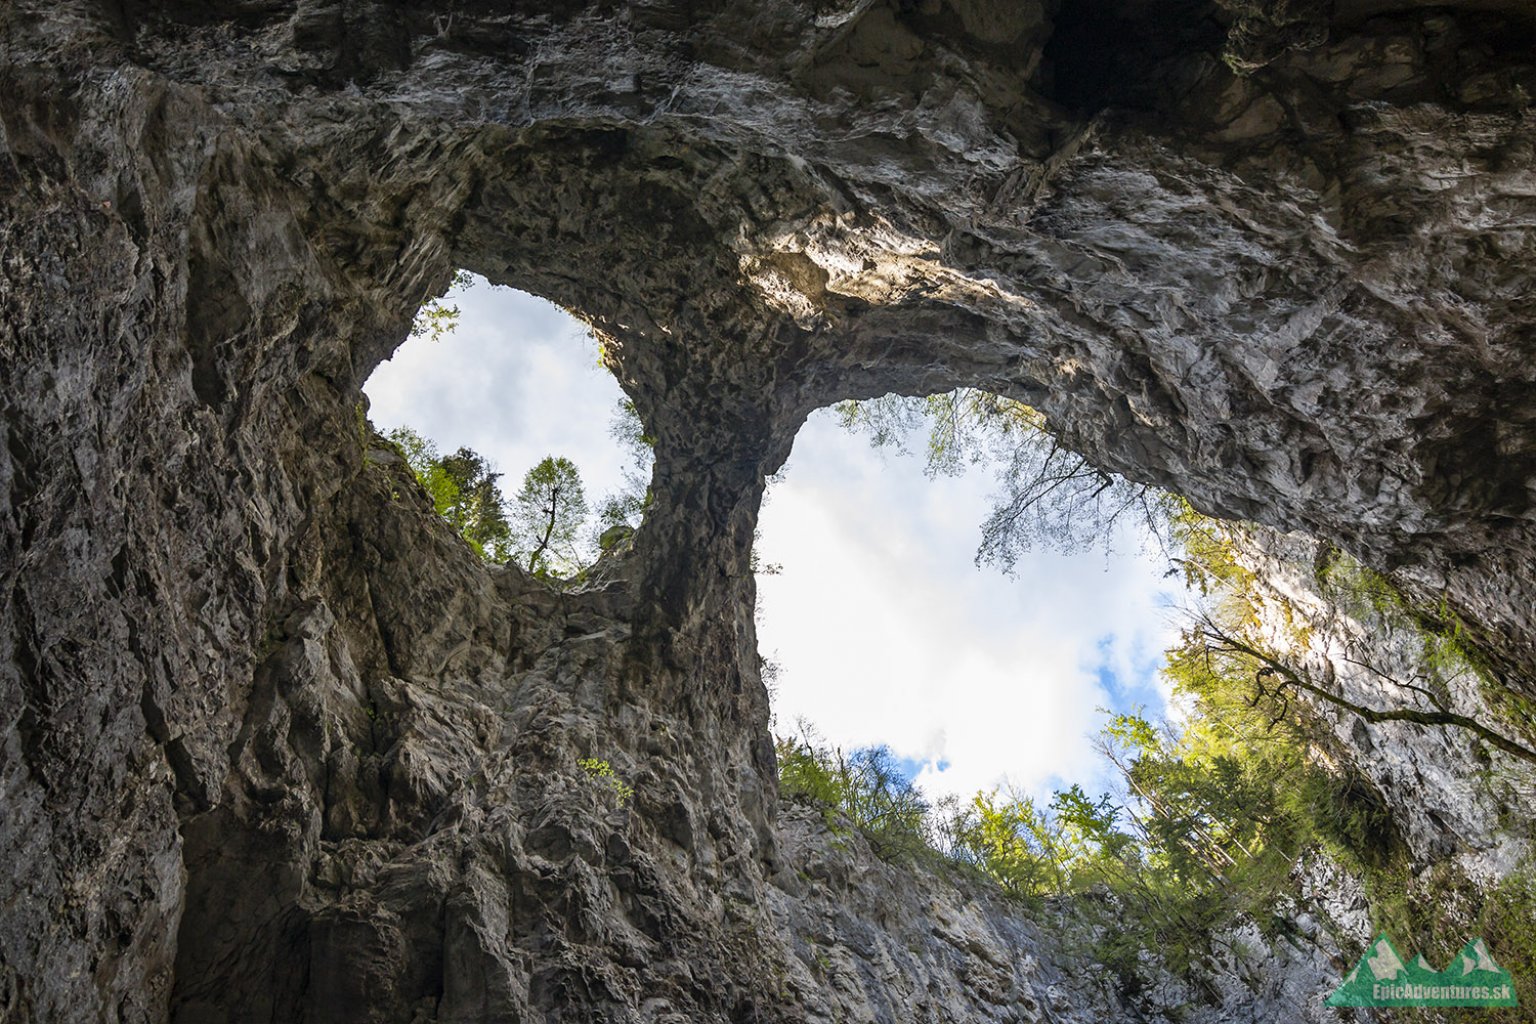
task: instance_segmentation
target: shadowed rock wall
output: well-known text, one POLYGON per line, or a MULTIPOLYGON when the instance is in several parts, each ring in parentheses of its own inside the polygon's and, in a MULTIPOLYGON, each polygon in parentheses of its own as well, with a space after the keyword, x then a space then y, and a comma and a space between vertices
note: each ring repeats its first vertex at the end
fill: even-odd
MULTIPOLYGON (((1140 1013, 1036 942, 1031 925, 948 882, 900 880, 866 857, 843 862, 777 808, 753 627, 749 548, 761 489, 808 411, 841 398, 976 385, 1029 400, 1099 465, 1181 491, 1205 511, 1312 531, 1462 615, 1509 687, 1532 692, 1533 237, 1536 209, 1533 25, 1520 4, 1031 2, 535 4, 17 1, 0 13, 0 672, 0 1015, 37 1021, 1066 1019, 1140 1013), (605 335, 616 370, 658 440, 654 508, 629 555, 567 595, 475 560, 418 499, 401 467, 369 443, 359 385, 458 265, 570 305, 605 335), (581 756, 608 759, 637 792, 628 807, 574 765, 581 756), (859 935, 845 962, 811 949, 859 935)), ((1268 996, 1258 980, 1213 1014, 1268 996)), ((1327 978, 1325 950, 1291 978, 1327 978)))

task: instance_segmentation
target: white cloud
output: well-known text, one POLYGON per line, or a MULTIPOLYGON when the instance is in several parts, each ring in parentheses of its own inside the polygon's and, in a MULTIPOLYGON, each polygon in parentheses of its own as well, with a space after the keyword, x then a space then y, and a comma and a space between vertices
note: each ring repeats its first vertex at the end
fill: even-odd
POLYGON ((829 414, 818 414, 803 428, 784 481, 775 487, 763 517, 763 558, 784 565, 784 574, 762 579, 761 646, 782 664, 775 705, 780 731, 790 731, 802 715, 831 742, 848 748, 885 742, 899 756, 927 763, 918 780, 930 795, 963 795, 1006 782, 1037 794, 1062 781, 1100 782, 1101 767, 1090 740, 1100 721, 1096 707, 1158 701, 1146 678, 1171 636, 1160 565, 1140 553, 1033 554, 1020 562, 1015 579, 972 563, 992 484, 987 471, 929 481, 916 458, 883 455, 839 429, 829 414), (1106 668, 1129 693, 1105 691, 1099 669, 1106 668))
POLYGON ((382 429, 408 424, 447 451, 466 445, 487 456, 504 475, 503 490, 510 494, 519 488, 523 474, 548 454, 565 455, 578 465, 590 505, 621 485, 625 457, 607 433, 621 392, 612 375, 598 365, 596 345, 579 322, 545 300, 508 288, 493 288, 478 277, 474 286, 447 299, 462 310, 458 328, 440 341, 410 339, 373 373, 364 389, 370 400, 370 418, 382 429))
MULTIPOLYGON (((985 470, 929 482, 918 459, 874 451, 823 412, 803 429, 785 479, 773 488, 763 516, 762 561, 783 564, 783 575, 761 578, 761 647, 783 665, 775 705, 780 732, 804 715, 829 741, 847 748, 884 743, 900 756, 927 763, 918 780, 930 794, 969 794, 1007 780, 1037 794, 1064 780, 1099 789, 1103 767, 1090 746, 1099 707, 1161 702, 1150 672, 1173 634, 1159 596, 1167 589, 1155 560, 1134 553, 1035 554, 1021 561, 1014 580, 972 564, 993 483, 985 470), (1121 688, 1106 692, 1105 677, 1121 688)), ((576 321, 542 299, 480 283, 450 300, 463 310, 458 331, 439 342, 409 340, 367 383, 372 419, 382 427, 408 424, 449 450, 465 444, 493 459, 513 492, 525 471, 547 454, 564 454, 580 466, 591 503, 620 484, 624 456, 607 432, 620 391, 611 376, 597 365, 595 345, 576 321)))

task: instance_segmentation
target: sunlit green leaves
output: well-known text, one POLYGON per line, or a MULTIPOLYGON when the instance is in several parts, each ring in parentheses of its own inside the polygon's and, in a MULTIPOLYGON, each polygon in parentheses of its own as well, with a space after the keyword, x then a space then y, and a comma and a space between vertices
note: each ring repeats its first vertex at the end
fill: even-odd
POLYGON ((437 512, 486 560, 497 563, 513 560, 532 574, 555 581, 580 578, 602 552, 618 548, 638 526, 651 501, 648 484, 651 468, 653 439, 646 434, 633 403, 622 401, 610 431, 630 456, 622 487, 602 500, 593 516, 578 469, 567 457, 548 455, 524 475, 519 491, 507 502, 499 488, 500 476, 483 456, 466 447, 443 456, 433 442, 407 426, 393 429, 385 436, 397 446, 437 512))
MULTIPOLYGON (((413 322, 410 337, 415 338, 427 338, 434 342, 439 341, 457 328, 462 313, 457 306, 448 304, 442 297, 426 302, 419 310, 413 322)), ((473 277, 465 270, 455 272, 447 295, 466 288, 472 283, 473 277)))
POLYGON ((562 576, 574 573, 582 567, 583 556, 578 544, 589 513, 579 472, 573 463, 564 457, 548 456, 527 472, 512 505, 512 544, 520 562, 532 573, 562 576))
POLYGON ((441 456, 432 442, 406 426, 389 431, 386 437, 397 445, 420 484, 432 501, 435 511, 450 523, 481 557, 494 562, 504 561, 510 552, 511 534, 498 484, 499 474, 492 472, 483 457, 468 448, 461 448, 447 456, 441 456))
POLYGON ((830 826, 838 827, 843 820, 862 831, 882 856, 913 855, 928 850, 928 806, 886 747, 865 748, 849 753, 819 745, 807 729, 800 738, 779 737, 776 741, 781 795, 787 798, 806 802, 822 810, 830 826))

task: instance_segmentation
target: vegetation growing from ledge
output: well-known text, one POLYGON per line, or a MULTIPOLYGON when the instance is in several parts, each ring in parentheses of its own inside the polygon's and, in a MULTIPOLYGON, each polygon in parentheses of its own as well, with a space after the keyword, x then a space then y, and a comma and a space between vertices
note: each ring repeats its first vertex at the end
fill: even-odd
MULTIPOLYGON (((1374 932, 1388 932, 1401 947, 1413 948, 1435 966, 1447 963, 1471 936, 1483 938, 1501 966, 1510 972, 1523 1007, 1536 997, 1536 931, 1530 924, 1536 920, 1536 856, 1528 855, 1492 887, 1472 880, 1450 860, 1416 872, 1405 864, 1365 875, 1374 932)), ((1489 1008, 1478 1011, 1478 1019, 1502 1024, 1529 1021, 1529 1009, 1489 1008)), ((1445 1019, 1429 1010, 1394 1010, 1394 1019, 1427 1024, 1445 1019)), ((1345 952, 1353 957, 1364 950, 1351 947, 1345 952)))
MULTIPOLYGON (((655 440, 646 433, 634 403, 624 398, 618 405, 608 431, 629 457, 619 489, 598 501, 595 511, 589 504, 578 467, 570 459, 552 453, 526 471, 510 501, 499 487, 501 476, 484 456, 465 446, 445 457, 433 441, 407 425, 395 428, 383 435, 400 451, 436 511, 486 561, 495 564, 515 563, 532 575, 557 583, 581 580, 600 555, 627 542, 651 504, 649 482, 655 440)), ((445 293, 424 303, 413 320, 410 337, 440 341, 457 330, 462 311, 448 299, 474 283, 473 274, 456 270, 445 293)), ((372 432, 361 403, 357 410, 360 442, 365 445, 372 432)), ((601 335, 591 332, 598 345, 599 365, 606 365, 601 335)))
MULTIPOLYGON (((1183 715, 1161 724, 1135 713, 1113 716, 1099 738, 1100 750, 1123 784, 1119 793, 1091 796, 1075 785, 1040 801, 1007 789, 976 793, 969 802, 928 803, 904 776, 866 767, 894 765, 888 750, 838 752, 808 734, 778 740, 784 797, 820 808, 830 826, 863 831, 881 856, 916 856, 955 864, 991 880, 1011 898, 1050 903, 1076 923, 1071 933, 1094 935, 1092 953, 1131 991, 1145 981, 1145 951, 1156 950, 1159 963, 1189 979, 1243 921, 1278 939, 1298 909, 1298 877, 1310 857, 1321 854, 1367 880, 1374 894, 1412 889, 1407 853, 1382 794, 1344 758, 1332 720, 1339 712, 1368 722, 1405 721, 1460 729, 1519 759, 1533 755, 1524 741, 1450 708, 1446 687, 1472 670, 1452 631, 1426 633, 1393 588, 1338 558, 1327 582, 1341 615, 1393 615, 1396 629, 1417 629, 1423 677, 1394 678, 1386 690, 1403 697, 1403 705, 1373 707, 1344 697, 1335 681, 1318 676, 1309 654, 1338 623, 1318 623, 1262 585, 1240 548, 1241 527, 1202 517, 1180 499, 1159 498, 1175 565, 1203 602, 1167 658, 1164 673, 1183 715)), ((1500 929, 1525 890, 1487 899, 1478 919, 1514 963, 1529 942, 1500 929)), ((1360 651, 1333 652, 1387 674, 1360 651)), ((1427 895, 1416 893, 1402 898, 1422 915, 1427 895)), ((1381 921, 1393 920, 1392 902, 1381 895, 1381 921)), ((1418 937, 1405 920, 1404 942, 1418 937)))
POLYGON ((833 830, 859 830, 879 856, 948 862, 985 877, 1008 896, 1034 905, 1049 900, 1097 937, 1091 952, 1133 987, 1139 983, 1142 950, 1158 950, 1164 967, 1189 975, 1224 929, 1245 918, 1275 926, 1271 911, 1290 892, 1292 871, 1307 851, 1322 848, 1353 863, 1389 863, 1400 850, 1380 796, 1361 778, 1314 764, 1288 734, 1258 733, 1258 741, 1245 740, 1216 715, 1241 703, 1229 683, 1196 674, 1181 684, 1201 705, 1183 732, 1157 727, 1138 715, 1117 715, 1103 731, 1103 750, 1127 784, 1127 797, 1090 796, 1077 786, 1057 791, 1044 804, 1007 789, 979 792, 968 802, 928 803, 899 772, 883 747, 846 753, 803 737, 778 739, 781 791, 785 798, 818 808, 833 830))
MULTIPOLYGON (((1370 897, 1373 935, 1383 930, 1442 964, 1472 935, 1482 936, 1527 986, 1536 967, 1536 934, 1528 927, 1536 897, 1536 868, 1529 862, 1491 890, 1478 887, 1447 863, 1421 873, 1410 863, 1381 798, 1362 779, 1350 780, 1347 757, 1327 719, 1335 715, 1372 724, 1396 722, 1458 731, 1515 760, 1490 763, 1489 772, 1513 780, 1530 774, 1521 764, 1536 761, 1527 721, 1506 712, 1503 723, 1456 703, 1471 694, 1487 698, 1500 692, 1472 653, 1461 622, 1445 608, 1417 611, 1390 581, 1337 550, 1328 550, 1316 564, 1314 582, 1324 600, 1309 618, 1260 583, 1238 552, 1243 527, 1203 518, 1187 507, 1175 512, 1173 524, 1187 578, 1212 599, 1190 626, 1168 662, 1188 689, 1226 697, 1226 707, 1214 703, 1192 721, 1217 723, 1249 744, 1273 736, 1302 763, 1274 765, 1277 779, 1321 781, 1334 786, 1340 814, 1328 814, 1329 798, 1314 802, 1318 847, 1363 879, 1370 897), (1376 699, 1347 697, 1329 665, 1350 664, 1377 682, 1376 699), (1382 660, 1382 644, 1401 653, 1389 664, 1382 660)), ((1498 1010, 1490 1019, 1518 1019, 1498 1010)))
POLYGON ((461 313, 457 306, 449 304, 445 299, 454 292, 469 287, 475 278, 467 271, 459 270, 454 273, 448 290, 443 296, 427 301, 418 311, 413 321, 410 336, 414 338, 426 338, 436 343, 457 328, 461 313))
POLYGON ((592 758, 583 758, 577 760, 577 765, 592 779, 604 787, 614 798, 619 809, 625 808, 634 795, 634 789, 619 776, 607 760, 592 758))
POLYGON ((570 576, 583 567, 583 557, 578 548, 579 537, 588 517, 588 508, 579 472, 571 461, 563 457, 547 456, 525 474, 522 485, 512 503, 512 546, 519 563, 533 575, 570 576))
POLYGON ((620 402, 610 433, 630 452, 622 488, 600 501, 595 518, 588 503, 578 467, 567 458, 550 454, 525 473, 519 490, 509 501, 500 488, 501 476, 482 455, 465 446, 448 455, 442 455, 434 442, 409 427, 394 428, 384 435, 402 455, 437 514, 447 521, 481 558, 496 565, 514 562, 532 575, 555 581, 579 580, 602 553, 623 542, 636 529, 651 501, 647 482, 653 441, 645 434, 632 402, 620 402))
POLYGON ((1401 722, 1462 730, 1505 754, 1536 764, 1536 751, 1525 739, 1456 709, 1455 687, 1466 682, 1486 682, 1464 645, 1461 627, 1454 617, 1416 614, 1392 583, 1337 550, 1327 551, 1315 574, 1326 603, 1326 621, 1306 625, 1293 607, 1276 594, 1260 592, 1255 575, 1235 555, 1231 540, 1242 527, 1207 519, 1186 506, 1173 514, 1173 532, 1187 556, 1181 560, 1188 578, 1212 599, 1206 610, 1195 617, 1176 656, 1199 658, 1213 671, 1248 680, 1250 704, 1286 710, 1295 702, 1317 717, 1325 707, 1335 709, 1367 723, 1401 722), (1383 696, 1370 704, 1346 695, 1329 666, 1335 661, 1357 667, 1378 682, 1383 696), (1348 639, 1361 628, 1378 641, 1395 640, 1415 656, 1385 665, 1367 648, 1348 639), (1260 608, 1270 612, 1261 623, 1260 608))
POLYGON ((848 754, 820 744, 804 726, 800 738, 778 737, 776 743, 781 794, 787 799, 800 801, 820 810, 829 829, 855 828, 864 834, 877 854, 889 858, 926 854, 930 848, 930 808, 911 781, 900 770, 891 752, 885 747, 864 748, 848 754))
POLYGON ((500 474, 491 471, 485 458, 465 446, 446 456, 441 455, 433 442, 407 427, 399 427, 385 435, 400 451, 434 508, 481 557, 491 562, 504 562, 512 553, 513 536, 499 484, 500 474))

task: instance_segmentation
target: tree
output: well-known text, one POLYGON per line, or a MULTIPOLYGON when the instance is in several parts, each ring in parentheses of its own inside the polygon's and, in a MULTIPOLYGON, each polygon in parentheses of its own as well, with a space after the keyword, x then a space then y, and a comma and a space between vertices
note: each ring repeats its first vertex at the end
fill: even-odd
POLYGON ((489 464, 481 455, 466 447, 462 447, 439 462, 441 472, 457 491, 455 497, 441 513, 454 527, 483 557, 495 562, 505 561, 510 554, 511 529, 506 515, 505 502, 497 482, 501 475, 491 471, 489 464))
POLYGON ((1203 615, 1185 635, 1187 653, 1210 660, 1223 659, 1232 663, 1227 671, 1251 676, 1255 702, 1270 702, 1282 709, 1276 714, 1283 714, 1294 694, 1307 694, 1372 724, 1387 722, 1407 722, 1424 726, 1444 726, 1464 729, 1496 749, 1527 761, 1536 762, 1536 751, 1514 738, 1498 732, 1477 719, 1454 711, 1444 691, 1426 684, 1432 680, 1412 681, 1400 679, 1367 662, 1348 659, 1399 689, 1416 702, 1413 706, 1373 707, 1349 700, 1334 683, 1314 675, 1301 660, 1288 658, 1261 640, 1229 630, 1209 614, 1203 615))
POLYGON ((1415 614, 1389 581, 1335 550, 1317 568, 1327 615, 1308 624, 1277 594, 1266 594, 1238 553, 1245 527, 1202 517, 1184 502, 1171 518, 1174 538, 1185 552, 1179 563, 1191 585, 1198 585, 1207 599, 1205 608, 1193 618, 1179 645, 1169 651, 1169 676, 1193 692, 1211 691, 1213 680, 1236 681, 1249 708, 1263 708, 1269 719, 1254 724, 1266 731, 1302 716, 1316 719, 1321 705, 1330 705, 1371 724, 1396 721, 1464 729, 1492 747, 1523 760, 1536 762, 1536 748, 1452 707, 1450 685, 1474 669, 1460 645, 1460 623, 1429 622, 1415 614), (1351 616, 1370 623, 1377 636, 1405 635, 1418 640, 1417 669, 1410 663, 1388 669, 1376 663, 1371 647, 1351 643, 1341 620, 1351 616), (1403 702, 1397 706, 1376 706, 1349 699, 1329 662, 1349 663, 1370 673, 1403 702), (1271 614, 1261 617, 1260 608, 1271 604, 1271 614), (1324 665, 1308 655, 1315 648, 1324 665), (1284 624, 1265 628, 1265 619, 1284 624))
POLYGON ((930 477, 960 474, 969 465, 994 465, 1001 492, 983 525, 976 560, 1011 572, 1021 556, 1039 546, 1071 552, 1094 543, 1107 543, 1122 523, 1140 525, 1161 536, 1167 499, 1158 491, 1103 470, 1067 447, 1048 428, 1042 413, 1020 402, 969 387, 916 400, 893 395, 869 401, 843 403, 836 407, 844 428, 866 434, 874 446, 891 446, 904 451, 907 436, 926 425, 926 471, 930 477))
POLYGON ((651 501, 650 480, 654 458, 654 438, 647 434, 634 402, 624 397, 619 402, 609 428, 610 435, 629 456, 629 464, 623 468, 623 484, 619 490, 604 497, 597 510, 599 537, 613 537, 615 528, 623 527, 631 531, 637 528, 651 501))
POLYGON ((434 443, 407 426, 388 431, 386 437, 398 447, 419 483, 432 501, 435 511, 450 523, 481 557, 493 562, 504 562, 510 554, 511 529, 505 513, 505 502, 498 485, 500 474, 493 472, 484 457, 464 446, 447 457, 440 456, 434 443))
POLYGON ((578 548, 578 540, 588 517, 588 509, 578 470, 570 459, 549 455, 527 473, 513 503, 513 543, 519 558, 530 572, 540 575, 561 575, 579 571, 584 561, 578 548))
POLYGON ((822 745, 809 726, 801 721, 801 737, 775 737, 781 794, 787 799, 799 800, 820 809, 829 827, 838 828, 841 819, 861 831, 870 842, 876 854, 889 859, 919 855, 930 849, 928 831, 930 808, 909 777, 902 772, 895 756, 886 746, 861 748, 849 753, 822 745))
POLYGON ((443 470, 435 444, 409 427, 398 427, 387 432, 385 437, 398 448, 421 486, 433 502, 435 509, 441 516, 457 497, 457 487, 443 470))
POLYGON ((590 518, 578 469, 568 458, 548 456, 525 474, 521 489, 509 506, 499 487, 500 476, 483 456, 466 446, 442 457, 433 442, 406 426, 389 431, 386 437, 398 447, 438 513, 488 562, 503 563, 515 557, 528 571, 541 576, 566 576, 583 569, 591 557, 580 541, 590 518))
POLYGON ((977 793, 952 830, 956 840, 956 853, 994 880, 1011 895, 1029 900, 1066 889, 1066 878, 1059 858, 1054 855, 1050 823, 1037 809, 1032 799, 1018 794, 993 791, 989 793, 977 793))

